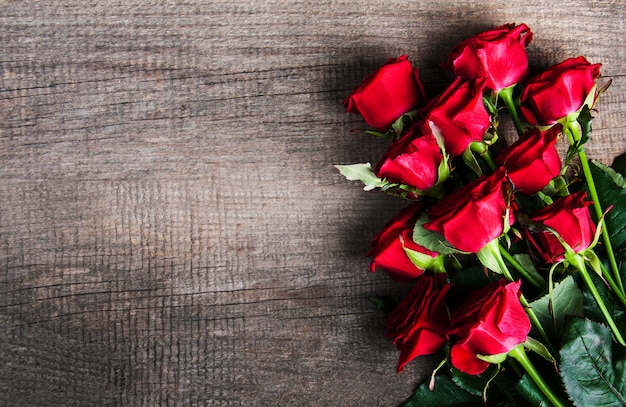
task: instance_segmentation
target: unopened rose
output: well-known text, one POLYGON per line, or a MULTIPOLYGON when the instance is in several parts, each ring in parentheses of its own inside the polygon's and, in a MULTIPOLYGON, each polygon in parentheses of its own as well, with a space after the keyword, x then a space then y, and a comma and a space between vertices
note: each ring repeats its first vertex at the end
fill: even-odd
POLYGON ((447 331, 449 327, 449 319, 446 305, 444 299, 450 287, 446 274, 423 275, 415 283, 410 292, 394 309, 387 318, 387 331, 386 336, 390 338, 400 351, 400 356, 398 361, 397 372, 401 372, 406 364, 418 356, 431 354, 437 352, 447 340, 447 331))
MULTIPOLYGON (((531 221, 547 227, 558 233, 561 239, 577 253, 586 249, 593 243, 596 228, 588 208, 593 202, 586 200, 586 193, 574 193, 558 200, 533 214, 530 219, 531 221)), ((553 232, 536 230, 531 231, 525 230, 526 235, 531 243, 547 263, 555 263, 564 259, 565 249, 553 232)))
POLYGON ((556 146, 557 138, 561 130, 561 126, 554 126, 545 132, 535 128, 530 130, 496 157, 496 163, 505 167, 509 178, 516 189, 525 194, 531 195, 536 193, 548 185, 552 179, 559 175, 561 170, 561 161, 556 146))
POLYGON ((505 224, 512 225, 514 221, 513 212, 509 205, 510 185, 506 178, 506 170, 501 167, 489 175, 484 175, 461 188, 455 190, 436 203, 428 212, 429 222, 424 224, 425 229, 441 234, 453 246, 462 251, 476 253, 488 243, 502 235, 505 229, 505 224))
POLYGON ((413 241, 413 230, 417 219, 422 211, 423 205, 421 202, 416 202, 403 209, 396 217, 389 222, 385 227, 372 241, 372 247, 367 255, 374 257, 371 263, 371 271, 373 272, 379 268, 388 272, 394 280, 405 281, 415 279, 423 274, 424 270, 413 263, 409 258, 404 249, 405 248, 421 253, 432 258, 436 258, 438 253, 432 252, 424 248, 413 241))
POLYGON ((424 103, 425 99, 423 87, 418 77, 418 70, 414 68, 405 54, 395 59, 390 59, 375 72, 366 77, 362 83, 355 89, 349 97, 345 99, 344 104, 348 112, 361 114, 367 124, 383 132, 387 130, 392 123, 404 114, 416 109, 424 103))
POLYGON ((443 160, 443 154, 430 126, 426 121, 421 121, 410 127, 404 136, 392 144, 377 165, 375 171, 378 177, 385 178, 391 182, 403 184, 416 188, 421 191, 426 191, 439 182, 439 168, 443 160))
POLYGON ((489 356, 507 353, 521 343, 525 342, 531 327, 529 319, 520 302, 519 297, 520 281, 508 283, 504 280, 499 280, 473 292, 459 307, 452 311, 450 321, 452 328, 449 337, 458 339, 451 348, 450 356, 452 365, 464 373, 475 375, 484 372, 490 364, 478 358, 478 355, 489 356))
POLYGON ((437 126, 443 135, 446 151, 452 156, 460 156, 472 141, 482 141, 485 133, 490 125, 490 117, 483 103, 483 91, 486 79, 472 80, 456 78, 445 91, 426 105, 422 111, 423 115, 437 126))
POLYGON ((520 97, 521 112, 526 121, 532 125, 550 125, 581 109, 590 96, 592 105, 597 95, 591 95, 591 92, 595 92, 596 81, 600 75, 601 64, 591 64, 582 56, 568 59, 549 68, 544 72, 533 77, 526 82, 520 97))
POLYGON ((454 49, 449 57, 447 64, 457 76, 473 79, 478 78, 487 78, 486 87, 496 92, 517 83, 528 75, 528 58, 525 48, 532 39, 532 33, 527 25, 507 24, 477 35, 462 42, 454 49))

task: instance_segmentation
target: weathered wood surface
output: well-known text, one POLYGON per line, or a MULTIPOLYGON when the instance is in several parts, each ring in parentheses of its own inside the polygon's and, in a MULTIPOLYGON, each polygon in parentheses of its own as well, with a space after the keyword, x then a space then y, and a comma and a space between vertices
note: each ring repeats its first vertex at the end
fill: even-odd
POLYGON ((441 88, 449 78, 438 67, 454 44, 470 35, 506 22, 527 22, 536 34, 529 50, 534 70, 580 54, 603 64, 603 74, 614 82, 601 102, 589 155, 606 162, 626 149, 626 3, 622 1, 527 1, 505 8, 502 1, 205 1, 1 1, 0 25, 0 403, 9 406, 283 406, 394 406, 409 396, 414 382, 424 377, 428 363, 412 363, 402 375, 395 375, 396 351, 384 336, 384 319, 369 303, 369 296, 403 292, 407 288, 390 282, 383 274, 370 274, 364 254, 374 233, 403 205, 389 197, 367 192, 341 178, 331 165, 377 160, 386 143, 349 131, 362 125, 358 117, 345 114, 340 102, 365 75, 389 58, 406 52, 416 61, 429 93, 441 88))

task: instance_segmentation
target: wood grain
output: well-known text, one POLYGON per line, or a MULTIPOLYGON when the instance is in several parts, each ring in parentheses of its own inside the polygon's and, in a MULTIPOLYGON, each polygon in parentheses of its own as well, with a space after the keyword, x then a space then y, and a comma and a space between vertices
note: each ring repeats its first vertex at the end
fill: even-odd
POLYGON ((601 102, 589 155, 607 163, 626 148, 626 57, 625 1, 529 1, 505 8, 499 1, 256 1, 20 1, 0 0, 0 365, 0 404, 10 406, 354 406, 396 406, 409 396, 415 382, 425 376, 432 361, 427 358, 409 366, 400 376, 395 374, 396 351, 384 336, 384 318, 370 305, 369 296, 404 293, 407 287, 370 272, 364 255, 374 234, 402 207, 402 203, 343 181, 331 165, 377 160, 386 144, 350 130, 363 126, 359 118, 345 113, 340 102, 362 78, 388 58, 407 52, 417 64, 428 92, 433 94, 450 79, 438 67, 454 44, 470 35, 506 22, 527 22, 536 34, 529 51, 534 71, 580 53, 603 65, 602 74, 614 82, 601 102))

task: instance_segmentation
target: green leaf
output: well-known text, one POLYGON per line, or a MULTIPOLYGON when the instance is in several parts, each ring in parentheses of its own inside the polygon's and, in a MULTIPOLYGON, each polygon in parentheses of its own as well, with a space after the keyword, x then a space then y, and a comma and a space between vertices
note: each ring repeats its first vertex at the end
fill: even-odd
POLYGON ((589 106, 593 103, 588 101, 589 105, 586 104, 582 107, 578 116, 578 121, 581 127, 581 138, 580 145, 585 144, 589 140, 589 136, 592 131, 592 125, 593 117, 589 106))
POLYGON ((390 136, 385 133, 377 132, 379 131, 368 130, 364 130, 365 133, 376 137, 385 138, 390 138, 390 136))
POLYGON ((396 140, 400 138, 407 124, 410 124, 417 116, 417 110, 413 110, 404 114, 395 121, 390 127, 388 134, 393 135, 392 139, 396 140))
POLYGON ((602 324, 586 319, 573 319, 569 326, 567 327, 563 346, 560 353, 561 357, 560 373, 567 392, 576 406, 583 407, 591 406, 598 407, 626 406, 626 371, 624 367, 626 361, 622 354, 621 359, 613 360, 613 340, 610 330, 602 324))
POLYGON ((358 163, 360 164, 344 165, 335 165, 335 166, 345 178, 351 181, 361 181, 364 185, 364 190, 368 191, 377 188, 382 188, 386 183, 375 174, 370 163, 358 163))
POLYGON ((406 113, 399 117, 395 122, 391 124, 389 129, 384 133, 378 131, 372 130, 364 130, 365 133, 374 136, 391 140, 392 142, 398 140, 401 136, 406 126, 414 121, 414 120, 418 115, 417 109, 406 113))
POLYGON ((624 153, 619 156, 615 158, 611 166, 615 171, 623 176, 623 177, 626 176, 626 153, 624 153))
POLYGON ((581 317, 584 315, 583 294, 574 280, 571 275, 567 277, 555 285, 551 294, 547 294, 531 303, 530 306, 534 311, 541 324, 550 337, 560 337, 563 332, 565 321, 567 316, 581 317))
POLYGON ((483 266, 479 264, 471 266, 467 265, 458 272, 453 273, 451 276, 452 286, 446 300, 450 308, 453 308, 459 305, 467 296, 471 291, 476 290, 494 281, 496 281, 502 278, 502 275, 490 272, 486 272, 483 266))
POLYGON ((482 398, 485 387, 487 384, 487 379, 482 376, 484 375, 470 375, 453 368, 452 371, 452 379, 455 384, 464 390, 473 395, 482 398))
POLYGON ((373 171, 370 163, 358 163, 360 164, 344 165, 334 165, 349 181, 361 181, 364 185, 364 191, 370 191, 378 188, 382 191, 392 196, 405 198, 409 195, 413 197, 418 196, 422 196, 423 192, 414 187, 403 184, 393 183, 384 178, 382 179, 377 176, 373 171))
POLYGON ((502 399, 508 401, 503 405, 507 406, 509 405, 516 406, 525 406, 524 400, 520 400, 519 394, 516 390, 517 382, 517 376, 512 369, 506 369, 506 368, 498 374, 492 382, 489 390, 488 401, 492 401, 494 393, 501 396, 502 399))
POLYGON ((626 250, 626 182, 621 175, 612 169, 592 160, 591 170, 597 189, 601 206, 606 210, 613 204, 613 208, 604 216, 605 223, 610 236, 613 248, 616 252, 622 250, 626 250))
POLYGON ((446 375, 437 375, 433 391, 429 390, 428 383, 424 383, 418 387, 410 400, 403 407, 422 407, 426 406, 431 407, 463 407, 484 406, 482 399, 469 393, 456 385, 450 377, 446 375))
POLYGON ((592 160, 592 163, 601 170, 608 175, 617 186, 623 189, 626 188, 626 181, 621 173, 617 172, 614 168, 608 167, 599 162, 592 160))
POLYGON ((530 273, 533 274, 539 274, 536 268, 535 264, 530 256, 530 255, 524 253, 522 254, 513 254, 513 257, 520 263, 522 267, 530 273))
POLYGON ((512 407, 520 407, 528 405, 520 400, 516 390, 517 378, 511 371, 507 372, 507 369, 501 369, 497 366, 491 366, 488 370, 482 374, 478 375, 470 375, 462 372, 452 367, 452 379, 456 385, 474 396, 483 398, 485 390, 487 399, 485 405, 489 406, 512 407))
POLYGON ((484 266, 490 270, 500 274, 504 273, 508 270, 505 270, 506 266, 503 261, 502 256, 499 250, 499 243, 496 238, 481 248, 476 254, 478 259, 484 266))
MULTIPOLYGON (((592 280, 600 295, 600 297, 606 306, 609 312, 612 316, 620 332, 626 332, 626 314, 624 308, 621 304, 610 291, 606 284, 599 276, 594 273, 589 273, 592 280)), ((604 322, 605 320, 596 300, 587 288, 583 289, 584 303, 584 313, 586 318, 596 321, 600 321, 604 322)))
POLYGON ((426 213, 422 213, 420 217, 417 220, 414 229, 413 236, 413 240, 418 244, 431 251, 441 254, 457 254, 464 253, 451 246, 442 235, 425 229, 423 225, 429 221, 428 217, 426 213))
POLYGON ((549 401, 533 381, 526 373, 516 385, 516 389, 522 397, 534 407, 549 407, 552 405, 549 401))

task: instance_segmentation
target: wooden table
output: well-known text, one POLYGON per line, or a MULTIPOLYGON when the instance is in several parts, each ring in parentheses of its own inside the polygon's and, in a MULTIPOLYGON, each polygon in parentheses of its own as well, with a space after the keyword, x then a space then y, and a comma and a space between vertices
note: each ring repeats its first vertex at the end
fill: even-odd
POLYGON ((439 66, 456 42, 506 22, 527 23, 536 35, 528 50, 533 72, 580 53, 603 65, 602 73, 614 83, 601 100, 588 155, 605 163, 626 149, 626 1, 528 1, 506 8, 501 1, 226 1, 21 1, 1 0, 0 25, 0 403, 13 406, 394 406, 408 398, 415 383, 429 374, 430 358, 413 363, 400 376, 395 373, 397 351, 384 336, 384 318, 369 302, 371 296, 404 293, 408 286, 391 282, 383 273, 370 274, 365 253, 374 234, 405 204, 382 194, 365 192, 355 183, 345 182, 332 165, 378 160, 387 143, 350 130, 364 126, 359 117, 346 114, 340 103, 362 78, 389 58, 408 53, 415 62, 431 96, 451 79, 439 66))

